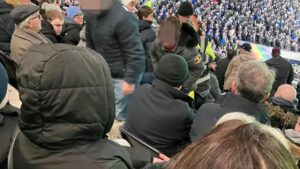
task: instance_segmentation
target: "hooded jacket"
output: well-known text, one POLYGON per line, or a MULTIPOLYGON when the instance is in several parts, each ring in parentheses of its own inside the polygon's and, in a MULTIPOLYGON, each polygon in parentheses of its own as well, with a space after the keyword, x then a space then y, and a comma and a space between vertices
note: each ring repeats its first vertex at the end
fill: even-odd
POLYGON ((298 119, 297 115, 294 114, 288 111, 286 111, 282 108, 281 107, 270 102, 265 102, 263 105, 264 107, 267 111, 270 118, 272 128, 273 127, 275 127, 281 129, 287 129, 294 128, 297 123, 298 119))
POLYGON ((74 21, 68 17, 65 17, 65 19, 62 32, 61 33, 61 34, 63 37, 64 42, 70 44, 74 45, 78 45, 78 44, 80 40, 80 32, 82 29, 82 27, 74 21))
POLYGON ((135 16, 131 13, 125 10, 119 0, 112 0, 112 6, 106 10, 102 10, 98 11, 98 14, 87 14, 86 33, 87 47, 88 47, 100 53, 105 59, 108 63, 111 73, 112 77, 116 79, 124 79, 128 83, 134 84, 139 83, 139 79, 142 72, 144 72, 145 66, 145 53, 142 45, 141 38, 139 32, 138 22, 135 16))
MULTIPOLYGON (((185 23, 183 23, 181 29, 181 34, 177 47, 171 52, 170 53, 175 54, 181 56, 187 61, 190 74, 189 73, 189 77, 183 85, 183 91, 188 92, 186 91, 191 91, 196 89, 196 81, 201 78, 205 69, 201 56, 196 48, 198 41, 197 35, 195 31, 192 27, 185 23)), ((153 43, 150 55, 151 57, 154 69, 157 67, 158 63, 163 56, 169 53, 168 51, 165 50, 160 39, 158 37, 153 43)))
POLYGON ((61 35, 57 35, 53 28, 53 26, 45 19, 43 19, 42 22, 42 26, 41 33, 43 33, 43 35, 44 35, 50 40, 54 43, 62 43, 64 42, 61 35))
POLYGON ((111 130, 115 115, 115 103, 113 90, 113 86, 108 66, 103 57, 90 49, 73 46, 65 44, 57 44, 45 45, 32 46, 25 54, 25 59, 22 60, 17 70, 17 75, 19 86, 20 96, 22 103, 20 119, 18 123, 21 131, 16 139, 13 152, 13 164, 15 169, 60 169, 70 168, 74 169, 125 168, 131 168, 131 163, 127 153, 122 150, 118 145, 106 139, 106 134, 111 130))
POLYGON ((299 114, 299 109, 298 111, 297 106, 298 102, 296 100, 296 103, 291 102, 283 98, 279 97, 272 97, 274 98, 270 98, 270 101, 275 105, 279 106, 284 110, 287 112, 288 112, 288 111, 293 113, 295 114, 299 114))
POLYGON ((8 4, 3 0, 0 0, 0 38, 0 50, 4 52, 5 54, 10 55, 10 44, 11 38, 15 28, 14 22, 13 21, 9 14, 13 8, 14 7, 8 4))
POLYGON ((155 40, 156 36, 156 34, 152 28, 152 22, 151 22, 144 20, 139 20, 139 30, 143 45, 144 49, 145 49, 146 59, 146 72, 153 72, 153 68, 151 58, 149 53, 151 49, 151 42, 153 42, 155 40))
POLYGON ((230 90, 231 88, 232 82, 234 82, 238 74, 239 68, 241 64, 247 61, 251 60, 255 60, 255 59, 251 53, 252 52, 246 52, 243 54, 241 54, 236 57, 233 58, 230 62, 227 68, 225 75, 224 90, 230 90))

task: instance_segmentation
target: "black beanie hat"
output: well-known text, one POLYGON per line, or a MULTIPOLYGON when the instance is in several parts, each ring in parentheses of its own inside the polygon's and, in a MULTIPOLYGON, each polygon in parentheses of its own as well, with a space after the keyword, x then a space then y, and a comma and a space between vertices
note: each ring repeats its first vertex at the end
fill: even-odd
POLYGON ((21 5, 16 7, 11 11, 10 15, 15 23, 15 24, 19 24, 23 21, 28 17, 33 14, 39 11, 39 7, 35 5, 21 5))
POLYGON ((182 2, 180 5, 178 10, 178 14, 181 16, 189 16, 193 15, 194 11, 192 6, 191 3, 184 1, 186 2, 182 2))
POLYGON ((180 86, 185 82, 189 75, 188 65, 187 64, 185 60, 180 56, 172 54, 168 54, 164 56, 163 56, 161 60, 159 61, 157 69, 154 72, 155 77, 160 80, 172 86, 176 87, 180 86))

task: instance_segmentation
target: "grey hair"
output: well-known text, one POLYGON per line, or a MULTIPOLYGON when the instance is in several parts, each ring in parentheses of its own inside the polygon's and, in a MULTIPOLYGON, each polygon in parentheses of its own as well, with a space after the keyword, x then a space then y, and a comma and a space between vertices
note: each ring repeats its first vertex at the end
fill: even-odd
POLYGON ((36 14, 39 14, 39 10, 38 12, 34 13, 26 18, 25 20, 18 24, 16 24, 16 27, 22 29, 26 28, 27 23, 28 25, 29 20, 30 20, 36 16, 36 14))
POLYGON ((252 61, 247 61, 245 62, 240 66, 238 75, 236 79, 237 91, 240 94, 244 97, 256 103, 258 103, 262 102, 265 96, 268 96, 272 88, 275 78, 275 72, 274 70, 269 68, 264 62, 250 60, 252 61))

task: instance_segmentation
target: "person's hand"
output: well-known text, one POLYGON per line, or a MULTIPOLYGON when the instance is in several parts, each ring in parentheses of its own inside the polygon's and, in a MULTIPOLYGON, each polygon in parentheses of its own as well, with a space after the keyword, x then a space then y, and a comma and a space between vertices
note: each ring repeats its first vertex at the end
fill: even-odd
POLYGON ((159 155, 159 158, 155 157, 153 159, 153 163, 156 163, 167 162, 171 159, 165 155, 161 153, 159 155))
POLYGON ((300 117, 298 117, 298 120, 295 126, 295 131, 300 132, 300 117))
POLYGON ((209 64, 208 67, 210 69, 214 71, 216 71, 217 65, 215 62, 213 62, 209 64))
POLYGON ((133 93, 135 89, 135 84, 131 84, 126 82, 127 81, 123 81, 122 84, 122 94, 125 95, 129 95, 133 93))

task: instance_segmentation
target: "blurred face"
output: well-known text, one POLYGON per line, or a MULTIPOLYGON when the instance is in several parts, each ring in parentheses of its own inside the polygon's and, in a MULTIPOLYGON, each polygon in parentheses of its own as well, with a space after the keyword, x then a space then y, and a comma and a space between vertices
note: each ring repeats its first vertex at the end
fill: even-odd
POLYGON ((80 7, 84 10, 97 11, 101 9, 110 9, 111 5, 112 7, 113 1, 114 0, 79 0, 80 7))
POLYGON ((64 22, 65 21, 58 18, 53 19, 55 20, 49 21, 53 27, 53 28, 57 35, 61 35, 60 34, 62 30, 62 27, 64 22))
POLYGON ((33 14, 33 16, 28 22, 27 29, 28 29, 35 32, 39 32, 41 29, 41 22, 42 18, 40 14, 39 13, 39 12, 35 14, 33 14))
POLYGON ((73 19, 77 24, 82 25, 83 23, 83 16, 85 15, 80 14, 82 15, 76 15, 73 19))
POLYGON ((162 43, 162 44, 166 51, 172 51, 176 48, 177 44, 176 37, 176 31, 175 26, 171 23, 166 23, 162 29, 162 26, 159 33, 159 37, 162 43))

